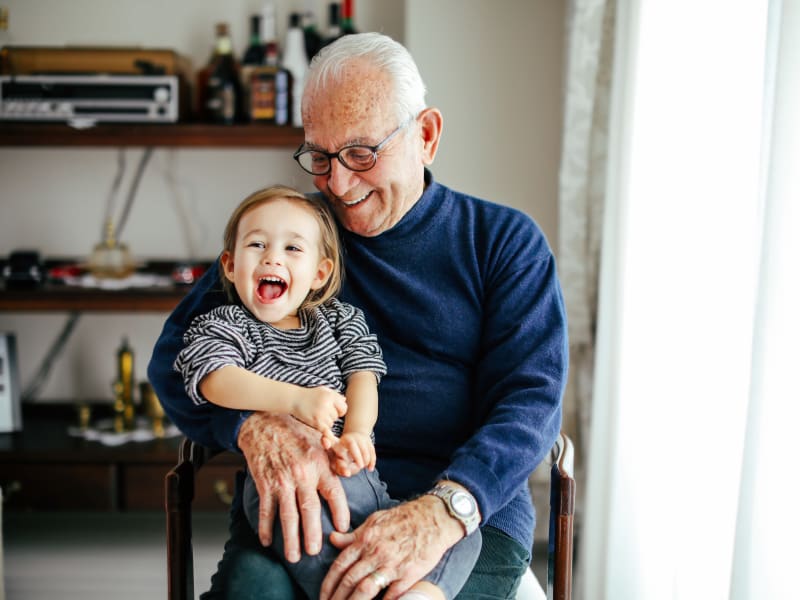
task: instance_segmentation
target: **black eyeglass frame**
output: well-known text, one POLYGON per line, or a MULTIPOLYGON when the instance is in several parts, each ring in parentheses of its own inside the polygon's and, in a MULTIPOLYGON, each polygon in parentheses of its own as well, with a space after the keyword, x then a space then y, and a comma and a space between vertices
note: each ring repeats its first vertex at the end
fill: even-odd
POLYGON ((389 142, 415 119, 412 115, 402 123, 378 144, 373 146, 361 144, 352 144, 344 147, 335 152, 327 152, 322 150, 307 148, 304 142, 293 155, 293 158, 304 171, 314 176, 323 176, 329 174, 331 170, 331 159, 335 158, 347 169, 354 172, 365 172, 373 168, 377 163, 379 157, 379 153, 389 142), (354 148, 358 148, 371 152, 373 159, 371 165, 365 168, 354 168, 350 165, 346 163, 342 157, 342 153, 354 148), (312 152, 324 156, 328 159, 328 165, 326 170, 322 172, 315 172, 304 167, 300 160, 301 156, 312 152))

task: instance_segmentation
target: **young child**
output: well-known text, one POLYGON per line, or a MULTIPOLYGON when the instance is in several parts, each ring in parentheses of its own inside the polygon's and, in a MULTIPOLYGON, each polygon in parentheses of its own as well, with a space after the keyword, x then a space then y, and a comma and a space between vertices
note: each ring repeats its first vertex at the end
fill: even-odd
MULTIPOLYGON (((197 405, 209 402, 231 409, 289 414, 320 432, 325 446, 338 460, 331 461, 336 469, 347 463, 356 465, 356 475, 340 470, 354 528, 373 512, 395 505, 378 476, 372 430, 377 418, 378 384, 386 369, 376 336, 369 332, 361 309, 335 299, 342 283, 343 269, 336 226, 325 202, 280 185, 252 193, 236 208, 226 227, 220 265, 221 280, 232 302, 197 317, 184 337, 185 346, 175 361, 175 368, 183 376, 187 392, 197 405)), ((431 573, 408 592, 409 597, 443 599, 447 597, 442 589, 458 591, 466 580, 480 552, 480 535, 477 531, 454 546, 431 573)), ((338 551, 327 539, 334 528, 324 501, 322 516, 323 550, 315 556, 303 555, 299 562, 289 563, 285 558, 279 518, 275 520, 272 549, 284 560, 288 571, 310 599, 318 598, 321 584, 338 551)), ((259 497, 249 473, 244 486, 244 509, 249 522, 257 532, 259 497)))

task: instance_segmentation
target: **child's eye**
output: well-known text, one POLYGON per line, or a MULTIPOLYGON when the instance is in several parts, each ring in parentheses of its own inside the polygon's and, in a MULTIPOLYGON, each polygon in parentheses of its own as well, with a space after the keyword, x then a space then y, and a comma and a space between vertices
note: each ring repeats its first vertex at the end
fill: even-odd
POLYGON ((288 245, 286 248, 287 251, 294 252, 302 252, 302 248, 298 246, 294 245, 288 245))
POLYGON ((247 244, 247 247, 250 247, 262 249, 265 247, 265 243, 258 241, 252 241, 247 244))

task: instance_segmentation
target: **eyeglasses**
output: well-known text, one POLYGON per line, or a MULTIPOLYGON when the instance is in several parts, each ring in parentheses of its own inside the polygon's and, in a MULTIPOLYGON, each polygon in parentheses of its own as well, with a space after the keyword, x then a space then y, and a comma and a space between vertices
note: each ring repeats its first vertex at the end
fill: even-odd
POLYGON ((321 150, 309 149, 304 144, 294 153, 293 157, 304 171, 316 176, 327 175, 331 170, 331 159, 335 158, 348 169, 355 172, 364 172, 374 167, 378 159, 378 153, 404 128, 414 120, 412 116, 400 125, 385 138, 375 146, 363 145, 349 145, 336 152, 326 152, 321 150))

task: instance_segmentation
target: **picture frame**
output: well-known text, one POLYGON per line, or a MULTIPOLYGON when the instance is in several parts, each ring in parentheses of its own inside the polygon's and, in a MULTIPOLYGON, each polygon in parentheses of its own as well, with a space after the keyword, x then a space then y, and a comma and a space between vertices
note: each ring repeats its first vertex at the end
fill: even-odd
POLYGON ((7 433, 22 430, 19 373, 17 359, 16 338, 13 333, 5 332, 0 332, 0 433, 7 433))

